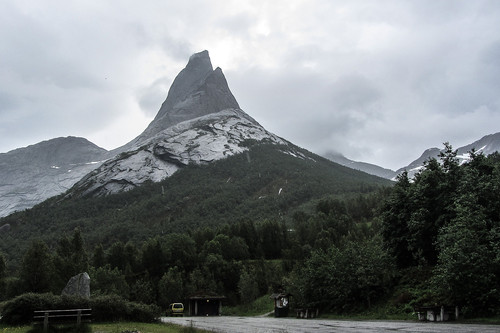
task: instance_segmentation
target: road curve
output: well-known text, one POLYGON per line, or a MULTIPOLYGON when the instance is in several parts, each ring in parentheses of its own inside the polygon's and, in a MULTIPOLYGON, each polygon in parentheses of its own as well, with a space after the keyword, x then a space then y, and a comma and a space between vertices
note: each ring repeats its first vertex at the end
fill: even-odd
POLYGON ((278 318, 268 317, 248 317, 223 316, 219 317, 161 317, 163 323, 172 323, 184 326, 191 326, 198 328, 221 333, 306 333, 310 332, 319 333, 345 332, 382 333, 409 332, 446 333, 450 332, 457 333, 474 333, 478 332, 493 333, 500 333, 500 325, 465 324, 455 323, 441 323, 402 321, 358 321, 315 319, 278 318))

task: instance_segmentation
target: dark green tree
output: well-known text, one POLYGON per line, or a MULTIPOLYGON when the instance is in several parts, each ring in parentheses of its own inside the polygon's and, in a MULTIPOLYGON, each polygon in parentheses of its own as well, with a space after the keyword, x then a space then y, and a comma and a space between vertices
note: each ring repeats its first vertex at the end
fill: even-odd
POLYGON ((106 254, 106 261, 110 266, 112 268, 117 268, 122 271, 124 271, 129 263, 125 249, 125 245, 120 241, 114 243, 107 249, 106 254))
POLYGON ((477 155, 473 152, 472 161, 463 167, 464 175, 460 183, 457 200, 454 206, 456 216, 449 224, 444 226, 440 231, 438 239, 439 258, 433 279, 433 285, 442 301, 448 304, 458 304, 473 314, 486 313, 494 313, 498 307, 498 299, 500 299, 500 235, 500 216, 496 214, 491 215, 491 210, 500 204, 500 195, 498 189, 500 182, 500 163, 492 168, 487 159, 481 155, 477 155))
POLYGON ((259 290, 257 282, 255 276, 246 269, 242 269, 239 279, 238 286, 238 292, 241 302, 245 304, 251 303, 253 301, 259 296, 259 290))
POLYGON ((104 265, 106 266, 95 268, 90 266, 89 273, 91 280, 91 295, 104 295, 115 294, 127 299, 129 298, 130 293, 130 289, 128 285, 124 275, 117 267, 111 268, 110 265, 104 265))
POLYGON ((286 247, 286 228, 283 224, 273 220, 266 220, 258 225, 258 231, 260 238, 262 250, 266 259, 276 259, 281 257, 281 251, 286 247))
POLYGON ((105 252, 103 247, 102 244, 99 244, 95 246, 92 258, 92 266, 96 268, 105 266, 106 262, 105 252))
POLYGON ((201 292, 212 292, 217 291, 217 285, 214 280, 212 275, 206 267, 199 268, 195 268, 192 272, 190 272, 186 290, 186 294, 195 294, 201 292))
POLYGON ((395 270, 392 257, 383 249, 381 240, 377 239, 360 242, 348 242, 344 248, 331 247, 328 251, 314 251, 309 259, 294 272, 290 289, 296 297, 299 304, 303 306, 319 307, 324 310, 333 310, 339 312, 352 310, 362 304, 366 307, 370 307, 372 300, 386 294, 391 281, 394 276, 395 270))
POLYGON ((444 212, 445 196, 452 194, 445 191, 447 187, 445 183, 445 174, 437 159, 432 158, 425 163, 424 170, 415 175, 410 199, 412 207, 412 212, 408 224, 409 235, 408 240, 408 245, 411 252, 416 261, 420 264, 433 266, 437 261, 437 252, 435 247, 438 231, 442 225, 441 219, 444 212))
POLYGON ((147 276, 145 276, 136 280, 132 285, 130 289, 130 299, 136 302, 146 304, 152 304, 156 302, 156 287, 152 283, 151 279, 147 276))
POLYGON ((0 253, 0 301, 4 300, 6 295, 6 285, 5 281, 6 275, 6 262, 5 258, 1 252, 0 253))
POLYGON ((4 256, 0 251, 0 280, 4 279, 6 275, 6 261, 4 256))
POLYGON ((57 288, 63 288, 71 277, 80 273, 87 272, 89 265, 89 260, 79 228, 75 230, 71 239, 67 237, 63 237, 59 240, 56 253, 53 258, 58 277, 57 280, 57 288))
POLYGON ((55 272, 52 256, 47 245, 42 240, 33 240, 23 257, 20 274, 20 279, 22 280, 25 292, 34 292, 39 293, 48 292, 52 290, 55 272))
POLYGON ((142 247, 141 252, 141 267, 148 272, 150 278, 157 282, 162 277, 164 273, 167 269, 167 264, 164 252, 158 238, 154 238, 145 242, 142 247))
POLYGON ((163 275, 159 282, 158 288, 159 296, 158 295, 159 304, 164 308, 168 306, 168 304, 182 301, 184 298, 184 288, 182 275, 178 268, 179 267, 171 267, 168 272, 163 275))
POLYGON ((162 249, 166 262, 166 267, 161 273, 160 278, 167 269, 167 267, 174 267, 176 266, 181 270, 186 271, 190 271, 195 268, 197 263, 196 242, 188 234, 172 233, 162 239, 162 249))
POLYGON ((385 201, 382 214, 382 233, 384 241, 391 254, 395 256, 397 267, 402 268, 411 266, 415 264, 414 258, 409 248, 409 240, 410 234, 408 226, 412 212, 411 199, 411 184, 406 170, 397 177, 397 181, 389 195, 385 201))

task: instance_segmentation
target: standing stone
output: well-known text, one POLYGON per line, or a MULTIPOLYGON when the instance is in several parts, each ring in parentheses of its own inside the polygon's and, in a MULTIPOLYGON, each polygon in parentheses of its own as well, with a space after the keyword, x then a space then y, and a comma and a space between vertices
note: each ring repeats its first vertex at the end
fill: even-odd
POLYGON ((62 295, 75 295, 84 297, 89 298, 90 296, 90 278, 87 272, 83 272, 70 278, 66 286, 62 291, 62 295))

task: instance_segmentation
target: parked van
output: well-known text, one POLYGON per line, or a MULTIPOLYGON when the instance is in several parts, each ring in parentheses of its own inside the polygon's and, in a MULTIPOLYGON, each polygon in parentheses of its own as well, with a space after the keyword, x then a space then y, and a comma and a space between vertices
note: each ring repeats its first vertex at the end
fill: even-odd
POLYGON ((171 303, 168 308, 167 311, 167 316, 183 316, 184 308, 184 307, 183 303, 171 303))

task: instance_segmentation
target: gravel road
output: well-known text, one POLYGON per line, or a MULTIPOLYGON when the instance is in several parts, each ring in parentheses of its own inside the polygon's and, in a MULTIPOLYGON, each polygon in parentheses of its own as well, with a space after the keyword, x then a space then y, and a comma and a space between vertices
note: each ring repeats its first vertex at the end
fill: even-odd
POLYGON ((313 332, 317 333, 348 332, 392 333, 403 332, 419 332, 440 333, 444 332, 463 333, 483 332, 488 333, 500 333, 500 325, 463 324, 457 323, 438 323, 422 322, 400 321, 358 321, 315 319, 278 318, 268 317, 236 317, 222 316, 220 317, 163 317, 162 322, 195 327, 221 333, 302 333, 313 332))

